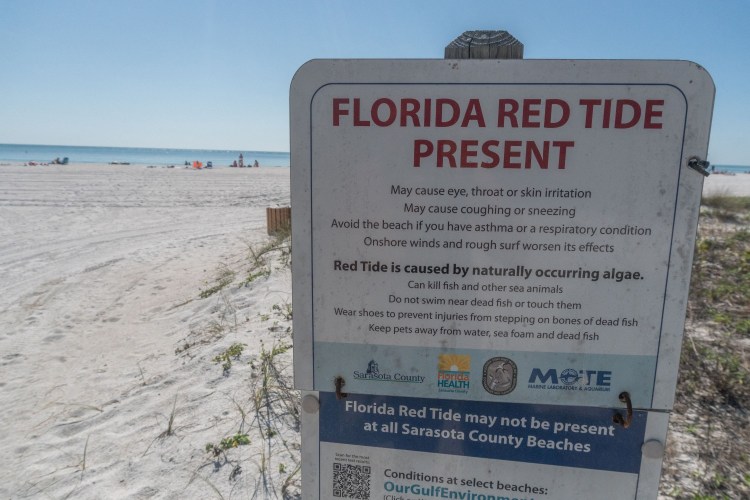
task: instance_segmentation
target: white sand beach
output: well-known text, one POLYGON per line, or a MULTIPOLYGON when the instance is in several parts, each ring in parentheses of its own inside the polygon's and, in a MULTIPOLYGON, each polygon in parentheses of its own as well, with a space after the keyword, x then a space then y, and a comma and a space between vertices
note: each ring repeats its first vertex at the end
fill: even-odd
MULTIPOLYGON (((272 308, 291 304, 290 272, 275 269, 244 286, 248 249, 267 241, 265 207, 289 206, 289 168, 189 170, 103 165, 69 165, 65 166, 0 166, 0 423, 0 498, 251 498, 282 497, 281 487, 293 495, 297 457, 298 430, 282 416, 260 428, 253 398, 261 349, 291 344, 289 320, 272 308), (215 456, 206 452, 206 444, 246 432, 251 442, 215 456), (214 358, 236 342, 248 345, 226 376, 214 358), (224 289, 203 299, 198 295, 216 285, 217 275, 236 279, 224 289)), ((276 357, 276 366, 282 369, 292 363, 290 350, 276 357)))
POLYGON ((703 192, 704 196, 719 195, 742 196, 750 196, 750 174, 738 174, 734 175, 720 174, 712 174, 704 180, 703 192))
MULTIPOLYGON (((299 437, 294 407, 283 413, 283 393, 258 389, 269 374, 263 355, 278 347, 272 368, 282 372, 269 378, 278 387, 290 374, 290 345, 291 277, 288 269, 272 259, 262 270, 248 271, 250 249, 267 242, 265 207, 289 206, 289 168, 191 170, 104 165, 35 166, 5 165, 0 167, 0 418, 0 498, 174 498, 294 498, 298 496, 299 437), (245 346, 227 374, 215 358, 236 342, 245 346), (223 439, 246 434, 250 442, 225 451, 218 445, 223 439), (201 298, 225 277, 224 288, 201 298), (270 398, 279 398, 272 412, 267 404, 270 398)), ((750 196, 750 175, 707 177, 703 193, 750 196)))

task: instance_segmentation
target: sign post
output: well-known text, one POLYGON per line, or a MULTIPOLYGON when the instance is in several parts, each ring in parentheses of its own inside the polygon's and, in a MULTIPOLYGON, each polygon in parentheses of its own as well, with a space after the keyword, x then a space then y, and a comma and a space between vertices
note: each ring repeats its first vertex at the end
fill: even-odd
POLYGON ((706 155, 714 88, 709 75, 695 63, 672 61, 399 60, 307 62, 294 77, 291 92, 295 334, 295 384, 303 393, 303 495, 310 498, 655 498, 669 414, 673 401, 703 175, 688 166, 706 155))

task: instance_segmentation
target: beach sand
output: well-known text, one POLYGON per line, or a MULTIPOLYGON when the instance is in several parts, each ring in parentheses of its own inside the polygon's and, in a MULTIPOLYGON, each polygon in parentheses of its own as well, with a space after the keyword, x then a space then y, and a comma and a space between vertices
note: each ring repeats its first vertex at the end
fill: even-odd
POLYGON ((742 196, 750 196, 750 174, 738 174, 734 175, 718 174, 713 174, 704 179, 703 192, 704 196, 719 195, 742 196))
MULTIPOLYGON (((291 344, 289 318, 282 313, 291 303, 291 280, 288 268, 276 262, 245 286, 249 249, 268 241, 265 229, 265 207, 289 206, 289 168, 191 170, 103 165, 36 166, 0 165, 0 423, 0 498, 251 498, 282 497, 282 489, 294 498, 299 478, 298 430, 293 412, 273 413, 258 407, 257 393, 263 351, 291 344), (218 454, 206 453, 206 445, 245 432, 251 442, 218 454), (214 359, 235 342, 246 346, 227 374, 214 359), (232 278, 222 291, 201 298, 223 275, 232 278)), ((750 175, 710 175, 703 192, 750 196, 750 175)), ((284 378, 290 376, 291 350, 275 357, 284 378)))
MULTIPOLYGON (((276 270, 242 287, 242 272, 250 247, 266 242, 266 207, 289 206, 289 168, 217 169, 206 171, 103 165, 69 165, 65 166, 0 166, 0 423, 0 498, 173 498, 250 497, 252 492, 278 491, 297 466, 298 430, 277 421, 278 439, 261 439, 252 403, 261 347, 290 344, 287 319, 274 315, 273 305, 291 304, 290 270, 276 270), (251 443, 217 456, 205 452, 205 445, 239 433, 248 433, 251 443), (214 358, 235 342, 248 345, 227 376, 214 358), (233 285, 202 299, 198 294, 214 285, 224 269, 239 270, 233 285)), ((276 358, 280 367, 291 364, 291 350, 276 358)))

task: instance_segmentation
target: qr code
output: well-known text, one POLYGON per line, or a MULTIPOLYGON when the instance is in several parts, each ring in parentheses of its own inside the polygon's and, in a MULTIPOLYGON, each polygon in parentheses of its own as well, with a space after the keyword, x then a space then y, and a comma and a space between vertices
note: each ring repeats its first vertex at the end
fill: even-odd
POLYGON ((360 500, 370 500, 370 484, 371 470, 370 466, 358 465, 352 465, 335 462, 333 464, 333 497, 348 498, 360 500))

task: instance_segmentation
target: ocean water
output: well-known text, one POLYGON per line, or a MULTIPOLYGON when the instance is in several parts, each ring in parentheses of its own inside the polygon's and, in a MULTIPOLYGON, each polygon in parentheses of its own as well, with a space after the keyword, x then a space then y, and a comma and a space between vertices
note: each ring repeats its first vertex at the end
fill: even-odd
MULTIPOLYGON (((129 163, 133 165, 182 166, 186 162, 201 161, 204 165, 210 160, 214 167, 225 167, 231 165, 242 152, 245 165, 251 165, 257 160, 262 167, 290 167, 290 154, 285 152, 185 149, 155 148, 92 147, 86 146, 27 145, 17 144, 0 144, 0 163, 24 163, 29 162, 48 163, 58 158, 68 157, 71 163, 129 163)), ((718 165, 714 165, 713 173, 737 174, 742 173, 750 174, 750 166, 732 165, 718 165)))
POLYGON ((71 163, 128 163, 133 165, 180 166, 186 162, 201 161, 204 165, 210 160, 215 168, 230 166, 242 152, 245 165, 251 165, 257 160, 261 167, 290 167, 290 153, 283 152, 219 150, 136 148, 74 146, 4 144, 0 144, 0 163, 24 163, 28 162, 47 163, 55 159, 68 157, 71 163))
POLYGON ((724 165, 713 165, 715 168, 712 172, 710 168, 709 169, 712 173, 735 174, 743 173, 744 174, 750 174, 750 166, 724 165))

